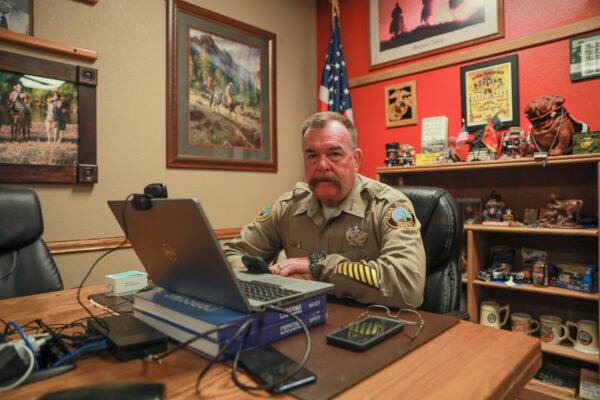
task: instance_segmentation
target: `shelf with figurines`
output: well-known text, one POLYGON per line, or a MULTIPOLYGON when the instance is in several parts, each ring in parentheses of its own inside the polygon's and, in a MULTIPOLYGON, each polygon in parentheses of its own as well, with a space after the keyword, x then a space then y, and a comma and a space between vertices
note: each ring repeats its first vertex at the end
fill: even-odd
POLYGON ((458 201, 463 215, 465 231, 514 234, 543 235, 565 236, 598 237, 597 215, 592 211, 592 206, 588 210, 589 216, 582 215, 583 200, 571 198, 567 199, 559 199, 554 193, 550 194, 545 205, 538 208, 526 208, 518 211, 521 221, 517 219, 515 211, 503 202, 501 195, 492 190, 483 201, 477 198, 464 199, 459 197, 458 201))
POLYGON ((416 154, 409 144, 396 145, 396 153, 386 145, 386 158, 383 167, 376 168, 376 173, 381 181, 395 185, 399 175, 404 175, 462 170, 466 171, 473 170, 541 167, 565 164, 596 163, 600 161, 600 131, 590 132, 588 125, 573 118, 564 107, 564 98, 560 96, 541 96, 531 101, 525 108, 525 114, 533 126, 526 134, 520 127, 512 127, 502 133, 498 132, 503 126, 498 114, 489 118, 488 123, 482 131, 467 133, 465 123, 457 138, 448 138, 442 151, 435 157, 431 154, 416 154), (401 156, 397 149, 407 147, 411 150, 401 156), (412 157, 412 162, 403 161, 412 157))
POLYGON ((525 238, 514 235, 485 232, 470 233, 469 238, 473 248, 470 259, 473 283, 473 287, 488 287, 526 292, 534 292, 542 294, 575 298, 595 301, 599 301, 597 272, 598 244, 597 237, 572 237, 567 240, 560 236, 529 236, 525 238))

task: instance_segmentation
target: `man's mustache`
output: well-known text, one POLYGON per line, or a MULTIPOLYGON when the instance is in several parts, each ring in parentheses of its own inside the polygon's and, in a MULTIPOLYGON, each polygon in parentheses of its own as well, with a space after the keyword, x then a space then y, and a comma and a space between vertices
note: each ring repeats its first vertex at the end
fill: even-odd
POLYGON ((334 176, 317 176, 312 178, 309 182, 309 187, 314 190, 314 189, 318 183, 324 182, 328 182, 332 183, 339 189, 341 189, 341 183, 338 177, 334 176))

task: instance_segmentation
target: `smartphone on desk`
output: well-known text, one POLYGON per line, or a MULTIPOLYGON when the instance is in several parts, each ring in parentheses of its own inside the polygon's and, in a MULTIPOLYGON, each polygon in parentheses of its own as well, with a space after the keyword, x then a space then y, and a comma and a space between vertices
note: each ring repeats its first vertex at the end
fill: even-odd
POLYGON ((343 328, 326 335, 326 343, 356 351, 363 351, 369 348, 391 336, 401 331, 405 326, 404 322, 394 319, 372 315, 360 320, 354 322, 343 328))
MULTIPOLYGON (((297 368, 298 364, 271 346, 266 346, 243 352, 240 356, 239 362, 242 368, 255 382, 261 386, 271 385, 287 376, 297 368)), ((316 381, 316 375, 304 368, 278 385, 268 390, 274 393, 281 393, 316 381)))

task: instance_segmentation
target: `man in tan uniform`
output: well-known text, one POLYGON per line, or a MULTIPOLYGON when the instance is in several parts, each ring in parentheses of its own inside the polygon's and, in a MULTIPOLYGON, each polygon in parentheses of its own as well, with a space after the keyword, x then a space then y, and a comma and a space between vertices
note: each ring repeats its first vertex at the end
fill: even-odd
POLYGON ((411 202, 400 192, 386 185, 357 174, 363 152, 356 147, 356 130, 351 121, 338 113, 322 112, 314 115, 305 121, 302 128, 305 171, 308 184, 301 182, 260 213, 253 222, 242 229, 240 236, 224 245, 225 254, 235 268, 243 268, 241 256, 247 254, 273 261, 282 249, 287 259, 269 266, 272 273, 304 279, 314 279, 335 284, 334 294, 341 298, 351 298, 362 303, 415 308, 422 304, 425 275, 425 256, 420 233, 420 224, 416 218, 411 202))

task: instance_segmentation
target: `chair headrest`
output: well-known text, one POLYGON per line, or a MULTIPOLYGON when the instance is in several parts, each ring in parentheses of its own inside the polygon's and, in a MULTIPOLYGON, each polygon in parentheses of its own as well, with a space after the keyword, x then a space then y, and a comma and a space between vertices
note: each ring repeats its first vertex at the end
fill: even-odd
POLYGON ((459 217, 455 201, 446 190, 438 188, 428 187, 405 186, 396 188, 406 195, 412 203, 417 217, 421 224, 421 233, 427 260, 427 271, 429 272, 437 266, 445 262, 456 255, 459 249, 462 232, 462 223, 459 217))
POLYGON ((30 189, 20 188, 0 187, 0 253, 25 246, 37 240, 42 234, 44 229, 41 208, 38 197, 35 192, 30 189))

